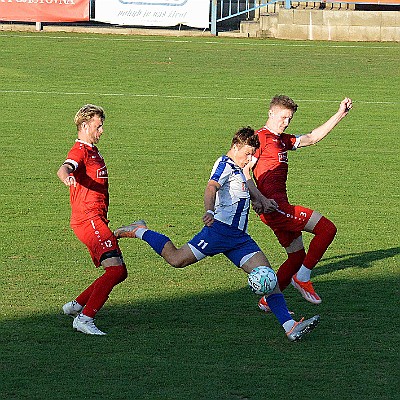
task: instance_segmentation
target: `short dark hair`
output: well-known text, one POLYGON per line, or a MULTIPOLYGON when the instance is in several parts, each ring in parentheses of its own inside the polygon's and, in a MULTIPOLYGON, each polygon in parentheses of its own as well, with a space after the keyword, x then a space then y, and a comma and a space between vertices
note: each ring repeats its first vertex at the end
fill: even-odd
POLYGON ((285 95, 277 95, 272 98, 269 108, 270 109, 276 106, 287 109, 291 110, 294 114, 297 110, 298 106, 294 101, 294 100, 289 97, 285 95))
POLYGON ((248 145, 254 148, 254 149, 258 149, 260 146, 258 135, 255 135, 255 133, 254 129, 249 126, 245 127, 243 127, 238 130, 233 137, 231 146, 232 148, 235 144, 241 147, 245 145, 248 145))

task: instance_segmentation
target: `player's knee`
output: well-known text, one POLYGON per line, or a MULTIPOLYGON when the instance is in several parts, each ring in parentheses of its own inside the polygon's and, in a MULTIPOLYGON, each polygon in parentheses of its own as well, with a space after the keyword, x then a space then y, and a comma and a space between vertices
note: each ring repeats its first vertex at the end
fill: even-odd
POLYGON ((334 238, 337 232, 337 228, 335 224, 329 220, 327 218, 326 223, 325 229, 327 233, 327 234, 333 238, 334 238))
POLYGON ((111 266, 106 268, 106 273, 109 279, 113 284, 114 285, 116 285, 122 282, 127 278, 128 274, 127 270, 125 265, 119 265, 117 266, 111 266))
POLYGON ((190 248, 187 244, 178 249, 174 246, 172 242, 169 241, 164 247, 161 253, 161 255, 168 264, 175 268, 183 268, 191 264, 199 260, 194 256, 194 254, 190 248))
POLYGON ((318 234, 328 236, 332 238, 332 240, 335 236, 337 232, 337 228, 335 224, 331 221, 325 217, 322 217, 315 227, 314 230, 314 234, 318 234))
POLYGON ((119 266, 119 270, 118 277, 119 281, 117 282, 120 283, 127 279, 128 275, 127 269, 125 265, 121 266, 119 266))
POLYGON ((335 224, 331 222, 332 228, 331 233, 334 238, 337 232, 337 228, 335 224))
POLYGON ((183 268, 187 266, 188 265, 185 260, 180 260, 175 258, 175 259, 168 261, 171 266, 175 268, 183 268))

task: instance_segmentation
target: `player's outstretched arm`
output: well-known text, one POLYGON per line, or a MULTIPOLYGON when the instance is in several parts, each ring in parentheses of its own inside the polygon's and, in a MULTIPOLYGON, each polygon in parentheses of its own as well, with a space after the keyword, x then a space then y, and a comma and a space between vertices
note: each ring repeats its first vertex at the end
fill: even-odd
POLYGON ((219 183, 213 180, 209 180, 209 181, 206 187, 204 195, 204 206, 206 211, 202 218, 204 225, 209 226, 214 222, 214 210, 215 204, 216 194, 220 187, 219 183))
POLYGON ((266 198, 258 189, 252 179, 248 179, 246 182, 249 189, 252 206, 254 210, 257 214, 268 213, 275 211, 279 207, 275 200, 266 198))
POLYGON ((346 116, 352 107, 352 100, 349 98, 344 98, 340 104, 338 111, 329 119, 325 123, 318 127, 314 129, 311 133, 300 136, 300 140, 299 147, 304 147, 316 144, 320 141, 331 132, 336 125, 346 116))
POLYGON ((278 208, 278 204, 274 201, 276 200, 266 198, 258 189, 255 184, 252 178, 250 173, 250 169, 255 165, 256 159, 254 159, 243 168, 243 172, 245 176, 248 189, 249 189, 250 197, 252 202, 252 206, 254 210, 257 214, 268 213, 274 211, 278 208))
POLYGON ((57 175, 62 182, 67 186, 72 186, 76 187, 76 180, 74 176, 70 175, 73 171, 73 167, 68 164, 62 164, 57 173, 57 175))

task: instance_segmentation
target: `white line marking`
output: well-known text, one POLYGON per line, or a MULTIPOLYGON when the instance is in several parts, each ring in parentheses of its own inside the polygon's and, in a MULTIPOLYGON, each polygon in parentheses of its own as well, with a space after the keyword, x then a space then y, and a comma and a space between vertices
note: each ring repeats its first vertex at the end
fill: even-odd
MULTIPOLYGON (((86 92, 73 92, 51 91, 21 90, 6 90, 0 89, 0 93, 9 94, 27 94, 50 95, 58 95, 62 96, 66 95, 77 96, 83 95, 87 96, 124 97, 149 97, 171 99, 204 100, 222 100, 220 99, 229 100, 252 101, 269 101, 271 98, 255 97, 226 97, 222 98, 219 96, 206 96, 208 95, 200 96, 174 95, 152 94, 124 93, 108 93, 86 92)), ((400 102, 392 101, 393 102, 385 101, 368 101, 358 100, 353 103, 366 104, 378 104, 395 105, 400 104, 400 102)), ((337 103, 342 100, 304 99, 300 99, 296 102, 328 103, 337 103)))
MULTIPOLYGON (((174 99, 198 99, 203 100, 221 99, 221 96, 197 96, 175 95, 149 94, 125 93, 118 93, 74 92, 48 91, 22 90, 0 90, 0 93, 21 94, 34 94, 57 95, 80 95, 101 96, 141 97, 167 98, 174 99)), ((266 101, 270 99, 259 97, 261 98, 251 97, 225 97, 224 100, 241 100, 266 101)), ((335 103, 340 100, 303 99, 296 101, 303 102, 316 102, 335 103)), ((399 104, 399 102, 365 101, 357 101, 358 103, 371 104, 399 104)))
MULTIPOLYGON (((219 38, 214 41, 204 41, 185 39, 172 39, 166 38, 162 39, 152 38, 124 37, 113 37, 105 36, 108 34, 98 34, 101 35, 105 35, 102 37, 98 36, 92 37, 83 36, 83 33, 78 33, 77 36, 45 36, 41 33, 28 35, 24 34, 20 35, 14 34, 4 34, 0 33, 0 37, 24 38, 41 39, 72 40, 87 40, 120 41, 152 42, 173 43, 187 43, 200 44, 223 45, 259 46, 288 47, 305 47, 328 48, 344 48, 377 49, 394 49, 399 50, 399 46, 394 43, 393 46, 371 45, 369 41, 364 44, 335 44, 327 42, 323 44, 319 43, 288 43, 284 41, 277 43, 272 43, 268 41, 254 41, 250 40, 246 42, 240 42, 235 40, 229 41, 221 41, 219 38)), ((205 37, 198 36, 199 40, 200 39, 205 37)), ((122 32, 121 35, 125 35, 122 32)))

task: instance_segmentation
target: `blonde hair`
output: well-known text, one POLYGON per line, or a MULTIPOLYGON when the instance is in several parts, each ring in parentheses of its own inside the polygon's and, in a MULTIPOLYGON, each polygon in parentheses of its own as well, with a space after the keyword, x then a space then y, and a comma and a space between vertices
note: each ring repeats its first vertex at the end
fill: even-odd
POLYGON ((74 121, 76 125, 78 130, 79 130, 82 123, 90 121, 93 117, 97 115, 102 121, 102 123, 105 119, 105 113, 103 108, 102 107, 91 104, 86 104, 79 109, 75 116, 74 121))

